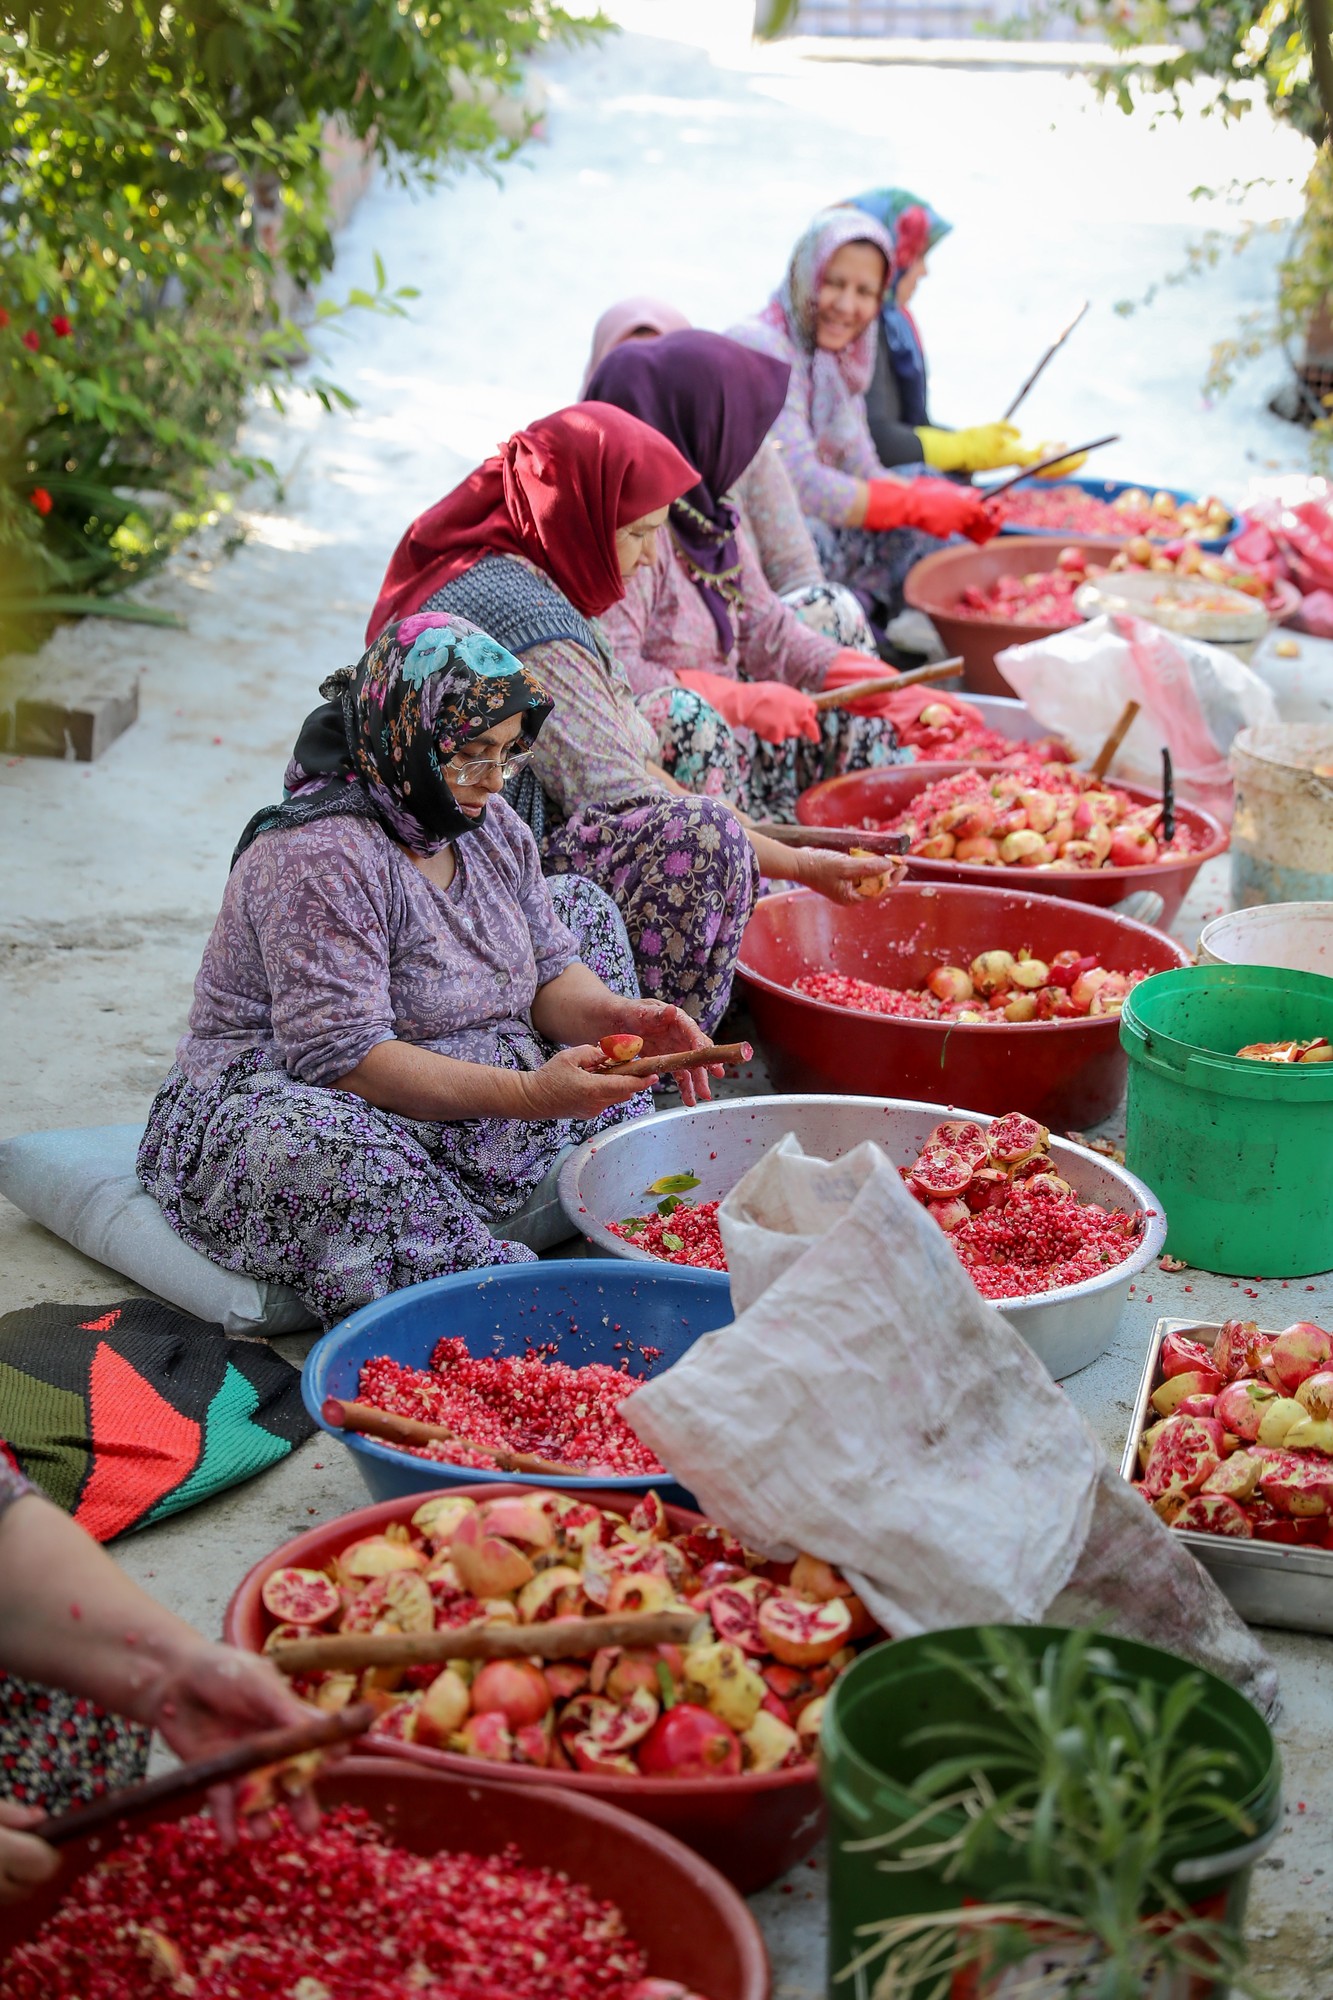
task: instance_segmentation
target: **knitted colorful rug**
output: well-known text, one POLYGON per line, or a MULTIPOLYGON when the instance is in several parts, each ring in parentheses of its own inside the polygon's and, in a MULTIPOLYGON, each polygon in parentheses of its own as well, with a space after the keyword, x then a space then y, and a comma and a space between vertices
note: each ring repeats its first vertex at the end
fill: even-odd
POLYGON ((0 1431, 28 1478, 100 1542, 150 1523, 249 1478, 285 1456, 316 1429, 301 1402, 298 1371, 260 1343, 229 1338, 220 1329, 152 1299, 131 1299, 102 1310, 47 1303, 0 1315, 0 1431))

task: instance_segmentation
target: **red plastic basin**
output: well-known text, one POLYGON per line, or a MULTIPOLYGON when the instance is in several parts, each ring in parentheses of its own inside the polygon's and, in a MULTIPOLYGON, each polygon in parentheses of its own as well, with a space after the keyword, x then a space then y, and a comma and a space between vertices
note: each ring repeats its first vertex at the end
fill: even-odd
MULTIPOLYGON (((606 1801, 675 1836, 725 1875, 744 1894, 753 1894, 785 1873, 813 1849, 823 1832, 823 1805, 813 1762, 778 1772, 705 1780, 609 1777, 519 1766, 486 1766, 477 1759, 413 1744, 367 1739, 366 1750, 471 1779, 481 1770, 501 1772, 505 1781, 531 1793, 554 1790, 606 1801)), ((224 1617, 223 1637, 235 1645, 257 1652, 275 1622, 260 1601, 263 1582, 271 1571, 286 1564, 322 1568, 348 1543, 411 1516, 425 1496, 414 1494, 348 1513, 282 1545, 252 1568, 233 1594, 224 1617)), ((592 1490, 579 1496, 606 1510, 627 1515, 638 1496, 592 1490)), ((510 1493, 530 1495, 532 1488, 491 1483, 450 1489, 485 1502, 510 1493)), ((669 1505, 666 1510, 673 1529, 689 1527, 704 1517, 669 1505)), ((711 1986, 701 1978, 700 1991, 716 2000, 711 1986)))
POLYGON ((1188 954, 1159 932, 1120 916, 995 883, 983 888, 907 883, 881 901, 843 907, 801 890, 761 898, 744 936, 738 969, 775 1089, 923 1099, 995 1114, 1019 1110, 1060 1131, 1088 1127, 1113 1112, 1124 1090, 1127 1059, 1120 1045, 1118 1016, 1002 1025, 912 1021, 875 1015, 817 1000, 793 991, 791 981, 807 972, 830 971, 897 987, 915 987, 940 963, 969 964, 982 950, 1027 947, 1044 959, 1065 948, 1096 955, 1109 970, 1158 972, 1189 964, 1188 954))
MULTIPOLYGON (((1087 871, 1030 870, 906 856, 909 877, 954 885, 969 884, 984 888, 1026 879, 1038 895, 1100 906, 1112 905, 1136 890, 1153 890, 1162 896, 1164 903, 1163 927, 1173 920, 1202 864, 1226 851, 1229 835, 1213 817, 1196 806, 1176 803, 1177 818, 1202 844, 1192 856, 1129 868, 1106 867, 1087 871)), ((867 819, 890 821, 927 787, 964 769, 990 776, 1003 771, 998 765, 918 764, 848 773, 813 786, 799 797, 795 811, 801 825, 858 827, 867 819)), ((1112 779, 1107 782, 1139 804, 1160 803, 1160 794, 1112 779)))
POLYGON ((904 584, 904 601, 933 620, 948 654, 962 657, 964 687, 972 693, 1011 696, 1015 692, 995 663, 997 651, 1051 635, 1056 628, 1020 621, 959 616, 955 608, 966 587, 987 588, 1003 576, 1053 570, 1064 547, 1080 548, 1093 563, 1106 564, 1124 545, 1114 540, 1046 536, 1001 536, 984 546, 947 547, 920 560, 910 571, 904 584))
MULTIPOLYGON (((401 1845, 420 1855, 446 1848, 486 1856, 513 1844, 528 1864, 562 1871, 618 1905, 631 1933, 647 1953, 650 1976, 677 1980, 714 2000, 768 2000, 771 1988, 766 1952, 758 1927, 738 1895, 717 1873, 677 1841, 594 1798, 572 1796, 549 1786, 539 1791, 497 1782, 473 1762, 466 1776, 384 1758, 354 1757, 326 1770, 318 1782, 318 1795, 326 1807, 347 1803, 363 1808, 401 1845)), ((105 1835, 67 1846, 56 1880, 23 1904, 0 1908, 0 1966, 14 1948, 33 1934, 73 1883, 106 1853, 111 1840, 105 1835)), ((148 1817, 175 1820, 199 1808, 199 1801, 179 1802, 148 1817)), ((159 1990, 145 1967, 144 1992, 159 1990)))

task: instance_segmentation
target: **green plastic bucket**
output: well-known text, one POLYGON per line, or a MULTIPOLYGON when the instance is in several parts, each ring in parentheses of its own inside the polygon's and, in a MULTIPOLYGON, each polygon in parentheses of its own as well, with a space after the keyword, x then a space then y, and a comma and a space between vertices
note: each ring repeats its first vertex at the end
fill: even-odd
POLYGON ((1168 1223, 1167 1252, 1203 1270, 1227 1275, 1290 1278, 1333 1268, 1333 1065, 1276 1065, 1235 1057, 1245 1044, 1333 1035, 1333 978, 1266 967, 1209 965, 1155 975, 1133 989, 1122 1008, 1120 1037, 1129 1057, 1126 1162, 1159 1196, 1168 1223))
MULTIPOLYGON (((878 1867, 879 1854, 849 1851, 849 1847, 902 1825, 916 1810, 904 1789, 944 1753, 937 1744, 905 1747, 903 1740, 925 1725, 976 1719, 976 1695, 937 1662, 941 1651, 971 1665, 985 1666, 981 1627, 962 1627, 888 1643, 864 1653, 836 1683, 824 1713, 820 1746, 820 1775, 828 1809, 829 1941, 828 2000, 869 2000, 881 1966, 875 1962, 848 1977, 839 1977, 870 1942, 859 1928, 892 1917, 957 1908, 964 1897, 985 1901, 1005 1878, 999 1862, 992 1877, 945 1882, 940 1868, 888 1874, 878 1867)), ((1236 1754, 1241 1768, 1234 1796, 1256 1827, 1248 1838, 1224 1821, 1185 1838, 1170 1856, 1175 1880, 1188 1897, 1239 1928, 1253 1864, 1276 1836, 1281 1824, 1281 1760, 1272 1732, 1252 1704, 1223 1680, 1159 1648, 1105 1635, 1097 1643, 1113 1654, 1127 1684, 1148 1680, 1166 1689, 1188 1673, 1201 1673, 1209 1692, 1190 1720, 1191 1741, 1236 1754)), ((1003 1627, 1037 1659, 1049 1644, 1068 1636, 1061 1627, 1003 1627)), ((962 1821, 957 1813, 941 1812, 919 1835, 922 1842, 954 1832, 962 1821)))

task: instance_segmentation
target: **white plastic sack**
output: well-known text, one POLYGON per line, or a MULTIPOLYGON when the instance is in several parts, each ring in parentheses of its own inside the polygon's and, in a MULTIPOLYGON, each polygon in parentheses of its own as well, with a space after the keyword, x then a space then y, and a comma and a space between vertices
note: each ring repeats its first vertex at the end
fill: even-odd
POLYGON ((905 1191, 896 1167, 873 1142, 830 1164, 807 1157, 790 1134, 740 1181, 719 1210, 738 1316, 732 1325, 705 1335, 671 1368, 623 1404, 625 1418, 707 1510, 753 1546, 779 1559, 807 1549, 845 1571, 881 1623, 896 1637, 972 1622, 1093 1622, 1194 1658, 1239 1686, 1267 1710, 1276 1698, 1276 1680, 1263 1652, 1206 1573, 1107 1463, 1092 1432, 1011 1325, 975 1291, 940 1229, 905 1191))
POLYGON ((1232 815, 1232 781, 1225 756, 1239 728, 1278 720, 1277 702, 1265 682, 1226 649, 1171 634, 1141 619, 1114 614, 999 652, 996 664, 1043 728, 1067 737, 1083 762, 1093 758, 1130 700, 1138 700, 1141 709, 1111 764, 1113 778, 1160 790, 1162 745, 1171 750, 1178 793, 1228 824, 1232 815))

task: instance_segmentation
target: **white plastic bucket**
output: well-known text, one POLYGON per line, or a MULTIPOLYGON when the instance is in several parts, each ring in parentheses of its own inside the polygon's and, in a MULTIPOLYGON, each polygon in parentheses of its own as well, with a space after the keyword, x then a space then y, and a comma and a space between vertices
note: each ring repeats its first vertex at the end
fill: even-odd
POLYGON ((1233 900, 1240 905, 1333 901, 1333 727, 1322 725, 1264 725, 1242 729, 1233 740, 1229 759, 1236 789, 1231 839, 1233 900))
POLYGON ((1209 922, 1201 933, 1197 955, 1200 964, 1224 964, 1268 967, 1333 976, 1333 901, 1262 905, 1228 913, 1209 922))

